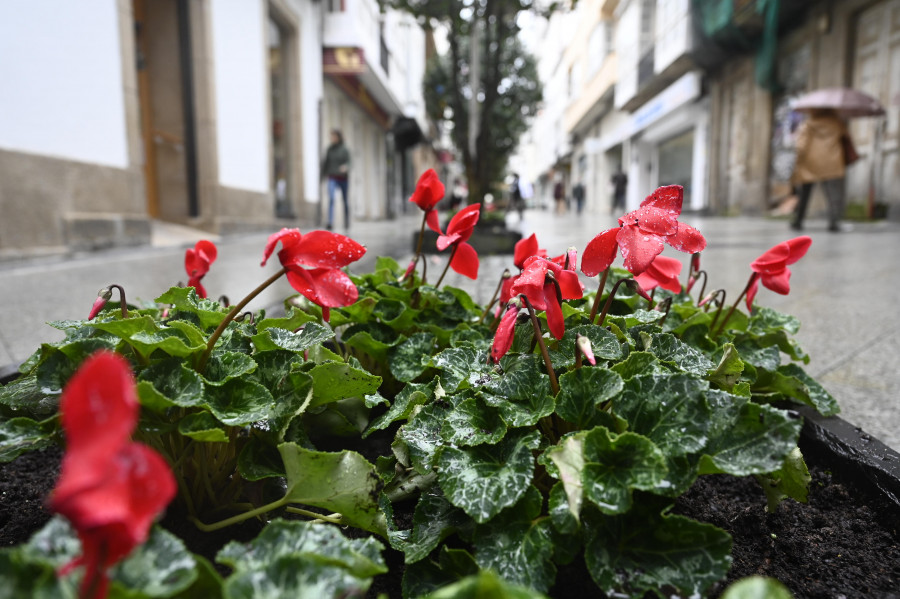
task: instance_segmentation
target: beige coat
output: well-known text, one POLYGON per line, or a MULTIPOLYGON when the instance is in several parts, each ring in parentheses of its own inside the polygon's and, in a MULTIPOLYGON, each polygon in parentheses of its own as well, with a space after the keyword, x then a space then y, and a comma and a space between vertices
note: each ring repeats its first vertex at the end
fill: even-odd
POLYGON ((845 174, 845 161, 842 140, 843 136, 848 134, 845 123, 832 111, 821 113, 815 113, 802 123, 796 136, 796 161, 792 178, 793 183, 811 183, 833 179, 843 178, 845 174))

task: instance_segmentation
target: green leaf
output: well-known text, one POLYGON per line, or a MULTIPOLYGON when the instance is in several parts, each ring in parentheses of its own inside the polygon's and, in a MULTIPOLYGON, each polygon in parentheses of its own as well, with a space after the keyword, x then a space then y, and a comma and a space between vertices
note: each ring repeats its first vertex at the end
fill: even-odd
MULTIPOLYGON (((404 571, 402 585, 402 595, 404 599, 424 597, 435 591, 456 583, 465 577, 477 574, 479 569, 472 556, 466 551, 462 549, 449 549, 446 545, 441 548, 437 563, 430 560, 423 560, 407 565, 404 571)), ((489 594, 482 596, 486 599, 495 595, 489 594)), ((450 597, 458 597, 454 593, 450 597)))
POLYGON ((92 323, 93 328, 102 331, 107 332, 123 340, 128 340, 133 336, 141 332, 152 334, 160 329, 152 317, 148 316, 140 316, 131 318, 92 323))
POLYGON ((799 448, 794 448, 785 459, 781 469, 768 475, 756 475, 767 497, 767 511, 774 513, 779 503, 789 497, 799 502, 806 503, 808 495, 808 487, 811 480, 807 466, 799 448))
POLYGON ((841 411, 835 399, 816 380, 811 377, 797 364, 786 364, 778 368, 778 374, 794 378, 802 384, 802 388, 799 393, 791 397, 811 406, 824 416, 833 416, 841 411))
POLYGON ((434 465, 436 452, 443 444, 441 436, 441 430, 446 416, 450 409, 449 405, 432 403, 417 412, 410 421, 399 429, 395 439, 404 445, 412 465, 419 474, 425 474, 431 471, 434 465))
POLYGON ((460 509, 452 505, 445 497, 439 488, 435 486, 420 496, 413 515, 412 530, 401 548, 405 555, 405 564, 412 564, 423 559, 436 548, 442 540, 471 523, 469 517, 460 509))
POLYGON ((543 592, 551 587, 556 577, 556 568, 552 560, 554 549, 550 520, 537 518, 541 513, 542 499, 540 492, 533 485, 515 505, 504 510, 489 522, 476 527, 474 538, 475 559, 482 569, 494 571, 508 582, 543 592))
POLYGON ((623 351, 618 339, 614 334, 602 327, 595 325, 580 325, 567 328, 563 337, 559 342, 557 351, 550 352, 552 362, 555 368, 567 368, 574 365, 576 350, 575 345, 576 337, 580 335, 588 338, 591 343, 593 354, 597 360, 620 360, 623 356, 623 351))
POLYGON ((50 416, 58 410, 59 389, 55 392, 46 392, 41 388, 35 375, 21 376, 4 386, 0 386, 0 405, 6 406, 15 412, 37 418, 50 416))
POLYGON ((661 361, 674 363, 683 371, 700 376, 706 376, 707 372, 716 366, 701 352, 680 340, 670 333, 651 335, 652 341, 649 351, 658 357, 661 361))
POLYGON ((735 345, 744 364, 749 364, 756 368, 773 372, 777 370, 781 363, 781 354, 779 349, 774 346, 760 348, 756 343, 751 340, 747 340, 735 345))
POLYGON ((653 354, 649 352, 637 351, 632 351, 626 359, 611 366, 611 370, 618 373, 625 380, 632 378, 639 375, 661 375, 669 372, 666 368, 662 366, 658 358, 653 354))
POLYGON ((555 467, 556 471, 549 472, 561 481, 566 495, 568 510, 576 522, 580 522, 580 517, 584 495, 584 486, 582 476, 585 464, 584 449, 584 442, 587 432, 582 431, 563 437, 556 446, 548 448, 544 453, 542 457, 551 462, 555 467))
POLYGON ((282 443, 278 448, 284 463, 287 481, 286 501, 319 507, 339 513, 349 524, 386 536, 386 524, 384 514, 378 509, 378 498, 382 484, 374 466, 359 454, 348 450, 335 453, 309 450, 292 443, 282 443))
POLYGON ((301 331, 295 333, 290 330, 274 327, 266 329, 252 338, 253 343, 259 351, 278 349, 284 349, 296 352, 301 352, 330 339, 334 336, 334 332, 329 328, 314 322, 307 322, 301 331))
POLYGON ((198 297, 193 287, 173 287, 155 300, 156 303, 172 305, 175 310, 189 313, 196 316, 203 330, 207 330, 218 326, 224 319, 226 315, 219 303, 198 297))
POLYGON ((346 346, 370 355, 376 362, 386 362, 388 350, 405 340, 403 336, 398 334, 388 326, 380 323, 369 323, 367 324, 355 324, 351 326, 344 332, 342 340, 346 346))
POLYGON ((446 444, 457 446, 474 446, 486 443, 495 444, 507 433, 507 427, 496 409, 483 405, 482 400, 475 398, 468 398, 457 404, 447 415, 441 429, 441 436, 446 444))
POLYGON ((172 405, 182 407, 193 407, 202 405, 205 386, 202 378, 198 373, 187 366, 182 359, 175 358, 168 358, 152 365, 140 373, 138 386, 139 398, 142 404, 159 412, 172 405))
POLYGON ((701 597, 710 585, 724 577, 731 564, 731 539, 728 533, 709 524, 703 524, 681 516, 664 516, 654 506, 656 502, 636 502, 633 509, 624 515, 608 516, 592 510, 584 513, 585 531, 585 559, 588 570, 600 589, 609 596, 639 598, 643 597, 645 592, 657 592, 665 587, 666 595, 693 596, 701 597))
POLYGON ((250 380, 238 378, 231 380, 220 386, 207 385, 204 394, 204 398, 211 411, 222 423, 232 426, 240 426, 263 420, 269 419, 274 411, 274 399, 267 389, 258 383, 250 380))
POLYGON ((793 596, 789 590, 777 580, 773 578, 758 576, 753 576, 741 579, 729 586, 721 596, 721 599, 793 599, 793 596))
POLYGON ((450 502, 466 511, 476 522, 484 523, 504 508, 517 502, 527 489, 534 470, 534 461, 531 452, 537 448, 540 438, 538 431, 515 431, 510 433, 497 445, 460 449, 443 446, 438 458, 439 484, 450 502))
POLYGON ((272 328, 277 328, 292 331, 307 323, 314 321, 315 317, 295 307, 290 307, 290 314, 285 317, 275 318, 265 318, 258 322, 256 326, 257 331, 261 333, 267 329, 272 328))
POLYGON ((427 599, 546 599, 546 596, 539 592, 508 583, 490 571, 482 571, 477 574, 466 577, 427 595, 427 599))
POLYGON ((501 416, 509 427, 521 427, 534 425, 542 418, 553 413, 555 404, 550 388, 549 377, 541 372, 544 364, 537 355, 523 355, 521 356, 507 356, 501 362, 504 369, 504 374, 489 381, 483 386, 485 403, 499 409, 501 416))
POLYGON ((219 422, 213 415, 208 412, 202 411, 189 414, 182 418, 178 423, 178 429, 179 433, 194 440, 204 442, 229 442, 229 437, 219 422))
POLYGON ((76 599, 78 595, 78 587, 70 578, 66 579, 58 578, 51 567, 30 561, 22 556, 20 551, 13 549, 0 549, 0 599, 21 599, 27 597, 33 599, 76 599))
POLYGON ((686 374, 678 374, 669 376, 647 375, 636 376, 626 382, 622 394, 613 400, 613 412, 629 421, 630 430, 648 437, 665 453, 671 455, 682 455, 699 451, 706 445, 710 416, 710 409, 705 398, 709 383, 686 374))
MULTIPOLYGON (((773 407, 747 402, 742 405, 734 423, 719 435, 712 437, 705 451, 706 456, 701 464, 700 473, 727 473, 739 477, 776 471, 788 455, 796 446, 802 425, 802 418, 791 418, 788 412, 773 407), (708 460, 711 466, 704 466, 708 460)), ((714 393, 710 390, 710 399, 714 393)))
POLYGON ((0 419, 0 463, 9 462, 24 453, 39 450, 53 445, 54 428, 49 421, 41 423, 25 417, 17 417, 8 420, 0 419))
POLYGON ((728 343, 723 346, 723 353, 715 370, 709 373, 708 380, 715 385, 727 391, 731 391, 739 380, 744 369, 744 365, 734 345, 728 343))
POLYGON ((605 413, 601 414, 601 406, 622 391, 624 384, 622 379, 615 371, 596 367, 583 367, 566 373, 559 377, 560 391, 556 399, 556 412, 564 419, 580 429, 586 429, 608 422, 609 415, 605 413))
POLYGON ((198 576, 196 560, 178 537, 160 527, 154 526, 146 542, 139 546, 123 561, 111 570, 111 577, 114 585, 120 585, 126 589, 138 591, 142 597, 170 597, 187 589, 194 583, 198 576))
POLYGON ((388 571, 380 554, 384 547, 374 538, 348 539, 341 535, 338 527, 318 525, 310 522, 275 520, 265 527, 258 537, 249 543, 243 544, 232 541, 218 553, 216 560, 233 568, 235 572, 226 580, 224 596, 228 599, 274 599, 284 597, 338 597, 363 596, 370 585, 372 576, 388 571))
POLYGON ((404 330, 410 327, 414 324, 419 311, 409 308, 407 303, 393 299, 381 299, 377 301, 372 314, 381 321, 395 330, 404 330))
POLYGON ((428 333, 418 333, 411 336, 405 341, 389 350, 388 355, 391 373, 398 381, 409 382, 421 375, 429 366, 435 343, 435 337, 428 333))
POLYGON ((242 377, 255 371, 257 367, 256 363, 249 355, 242 353, 226 351, 219 351, 213 353, 210 357, 205 374, 204 378, 207 383, 211 385, 221 385, 231 380, 242 377))
POLYGON ((574 515, 569 503, 565 487, 562 482, 557 482, 551 489, 548 499, 548 512, 552 523, 557 530, 564 534, 575 534, 579 527, 579 521, 574 515))
POLYGON ((285 477, 284 465, 279 452, 276 447, 264 441, 255 435, 244 447, 239 454, 237 463, 238 471, 244 479, 253 481, 276 477, 285 477))
POLYGON ((666 477, 667 469, 663 454, 648 438, 629 432, 611 436, 608 430, 600 426, 587 433, 584 439, 584 466, 582 477, 585 497, 599 507, 604 513, 613 514, 624 513, 630 509, 632 504, 632 489, 652 490, 666 477))
POLYGON ((439 384, 436 378, 429 383, 409 383, 397 394, 387 411, 373 420, 363 435, 363 439, 377 430, 383 430, 395 421, 409 418, 415 408, 424 404, 435 395, 435 388, 439 384))
POLYGON ((433 359, 434 367, 441 371, 441 384, 447 393, 453 393, 461 388, 466 388, 473 385, 487 373, 492 372, 492 367, 486 363, 485 355, 470 346, 448 348, 435 355, 433 359))
POLYGON ((749 330, 752 332, 762 333, 774 331, 783 330, 794 336, 800 330, 800 322, 796 317, 781 313, 771 308, 760 306, 755 306, 749 322, 749 330))
POLYGON ((313 381, 313 397, 310 408, 352 397, 362 397, 377 391, 382 381, 381 377, 373 375, 366 371, 342 362, 327 362, 316 366, 309 371, 313 381))

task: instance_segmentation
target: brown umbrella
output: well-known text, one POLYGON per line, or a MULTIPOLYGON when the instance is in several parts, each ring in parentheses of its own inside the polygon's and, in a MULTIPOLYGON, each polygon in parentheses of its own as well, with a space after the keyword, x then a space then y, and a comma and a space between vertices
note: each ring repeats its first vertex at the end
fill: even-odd
POLYGON ((874 116, 881 116, 885 115, 885 109, 876 99, 865 93, 856 89, 840 87, 836 88, 824 88, 807 93, 794 100, 791 104, 792 110, 804 111, 816 109, 833 109, 839 112, 844 118, 874 116))

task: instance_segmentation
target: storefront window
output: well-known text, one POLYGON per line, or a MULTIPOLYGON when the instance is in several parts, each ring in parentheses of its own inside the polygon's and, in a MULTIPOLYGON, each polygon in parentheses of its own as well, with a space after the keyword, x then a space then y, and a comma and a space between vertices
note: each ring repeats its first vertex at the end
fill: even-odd
POLYGON ((671 138, 659 144, 658 148, 659 166, 659 186, 676 184, 684 186, 684 206, 691 206, 693 155, 694 131, 693 129, 671 138))

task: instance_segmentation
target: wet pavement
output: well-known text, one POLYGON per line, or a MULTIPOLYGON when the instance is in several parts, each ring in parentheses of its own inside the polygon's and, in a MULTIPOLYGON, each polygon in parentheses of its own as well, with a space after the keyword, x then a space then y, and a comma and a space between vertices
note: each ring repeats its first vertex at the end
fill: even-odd
MULTIPOLYGON (((814 239, 807 256, 792 267, 791 294, 783 297, 761 287, 755 302, 796 316, 803 323, 797 339, 812 359, 804 368, 836 397, 842 409, 842 417, 895 449, 900 449, 900 367, 900 310, 896 304, 900 298, 900 222, 852 223, 852 230, 829 234, 824 220, 810 219, 804 232, 814 239)), ((153 245, 52 258, 43 257, 0 264, 0 369, 23 362, 41 342, 60 340, 63 334, 44 324, 48 321, 86 317, 98 289, 113 282, 125 287, 129 301, 151 301, 175 283, 187 280, 183 268, 184 249, 207 235, 196 230, 161 224, 154 226, 153 245)), ((709 241, 701 264, 711 277, 708 289, 724 288, 732 299, 743 289, 750 274, 749 263, 774 244, 795 236, 784 221, 755 218, 701 218, 685 216, 681 219, 699 229, 709 241)), ((227 237, 217 241, 220 255, 203 282, 212 298, 224 294, 237 301, 278 269, 276 260, 262 269, 259 264, 268 232, 227 237)), ((614 218, 604 215, 553 214, 546 211, 526 211, 521 222, 516 214, 507 218, 508 225, 527 235, 536 232, 541 246, 556 256, 572 245, 581 251, 595 234, 615 224, 614 218)), ((349 235, 369 248, 366 256, 351 268, 356 272, 368 271, 378 255, 391 255, 404 264, 412 257, 412 238, 422 220, 419 212, 390 221, 354 223, 349 235)), ((512 256, 483 257, 477 282, 449 273, 445 283, 466 289, 481 303, 488 301, 504 268, 512 268, 512 256)), ((251 310, 275 305, 294 292, 283 279, 252 301, 251 310)), ((444 265, 445 256, 429 256, 429 280, 434 280, 444 265)), ((665 254, 687 263, 687 256, 667 247, 665 254)))

